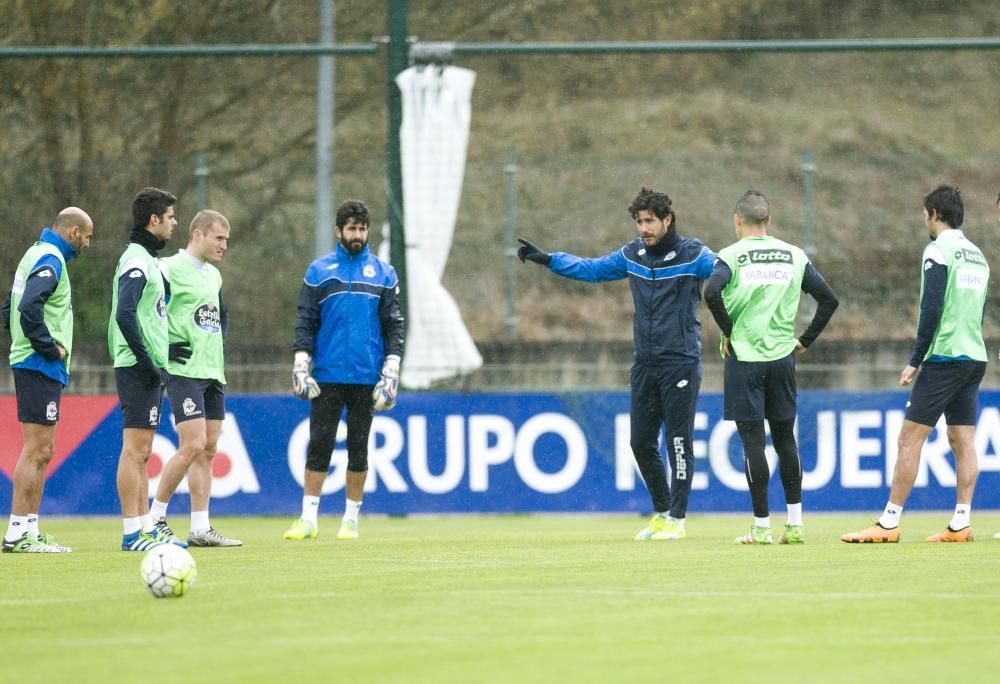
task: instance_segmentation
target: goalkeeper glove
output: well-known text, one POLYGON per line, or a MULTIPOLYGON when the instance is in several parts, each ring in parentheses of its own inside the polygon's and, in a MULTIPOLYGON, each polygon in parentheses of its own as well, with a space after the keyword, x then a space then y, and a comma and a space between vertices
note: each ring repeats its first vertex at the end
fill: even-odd
POLYGON ((309 367, 311 360, 310 354, 303 350, 295 351, 293 370, 293 393, 297 398, 305 400, 312 400, 319 396, 321 392, 317 382, 309 375, 309 367))
POLYGON ((523 263, 527 260, 546 266, 550 263, 552 258, 550 254, 542 250, 527 240, 519 238, 518 239, 522 246, 518 248, 517 255, 523 263))
POLYGON ((372 397, 374 410, 378 411, 391 409, 395 406, 398 394, 398 385, 400 361, 398 356, 391 355, 386 357, 381 372, 381 378, 374 388, 372 397))

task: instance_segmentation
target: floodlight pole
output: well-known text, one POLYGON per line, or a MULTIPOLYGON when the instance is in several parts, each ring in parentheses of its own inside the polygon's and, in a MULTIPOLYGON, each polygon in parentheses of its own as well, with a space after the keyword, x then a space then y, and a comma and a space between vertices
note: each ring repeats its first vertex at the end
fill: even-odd
MULTIPOLYGON (((331 54, 318 57, 317 90, 316 160, 316 185, 314 231, 314 252, 317 257, 327 254, 333 250, 333 216, 334 194, 333 186, 334 154, 334 133, 335 59, 331 54)), ((320 40, 322 45, 329 46, 334 43, 334 0, 320 0, 320 40)))
POLYGON ((396 271, 402 290, 399 303, 404 320, 408 319, 409 308, 408 304, 409 292, 407 274, 403 187, 400 141, 400 133, 402 122, 402 110, 401 93, 396 83, 396 76, 406 69, 408 54, 408 18, 409 0, 388 0, 387 30, 388 36, 387 71, 387 168, 388 194, 387 209, 390 234, 389 258, 396 271))

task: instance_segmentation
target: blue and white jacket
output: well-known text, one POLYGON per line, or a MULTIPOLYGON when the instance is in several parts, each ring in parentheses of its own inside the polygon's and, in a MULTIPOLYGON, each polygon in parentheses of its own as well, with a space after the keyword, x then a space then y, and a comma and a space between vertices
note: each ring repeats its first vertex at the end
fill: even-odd
POLYGON ((701 340, 698 310, 701 299, 702 282, 711 276, 716 255, 700 240, 679 236, 667 250, 656 249, 657 254, 649 250, 641 239, 637 238, 617 251, 599 258, 582 258, 562 252, 551 252, 550 270, 557 274, 577 280, 595 282, 629 279, 635 310, 633 327, 636 363, 662 365, 680 362, 701 361, 701 340))
POLYGON ((379 380, 384 359, 388 355, 403 356, 404 322, 399 306, 399 283, 394 268, 371 253, 367 244, 358 255, 352 255, 338 243, 336 250, 312 262, 306 271, 298 302, 298 316, 295 330, 294 351, 304 350, 312 355, 313 364, 312 377, 322 383, 373 385, 379 380))

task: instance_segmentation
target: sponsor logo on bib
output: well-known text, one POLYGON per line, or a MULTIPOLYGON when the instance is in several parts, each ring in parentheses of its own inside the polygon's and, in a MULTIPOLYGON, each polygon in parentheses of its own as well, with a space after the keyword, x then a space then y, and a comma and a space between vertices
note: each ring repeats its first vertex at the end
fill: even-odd
POLYGON ((219 333, 221 330, 221 314, 218 308, 212 303, 205 303, 195 309, 193 313, 193 320, 196 326, 200 329, 210 333, 219 333))

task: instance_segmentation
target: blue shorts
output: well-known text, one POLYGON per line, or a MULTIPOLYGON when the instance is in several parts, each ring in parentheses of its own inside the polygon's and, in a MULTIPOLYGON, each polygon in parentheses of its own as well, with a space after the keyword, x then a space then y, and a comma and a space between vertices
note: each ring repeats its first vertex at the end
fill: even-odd
POLYGON ((123 428, 133 428, 156 429, 160 423, 164 387, 162 383, 150 384, 138 366, 114 368, 116 386, 123 418, 123 428))
POLYGON ((766 420, 773 421, 785 421, 795 418, 797 407, 796 400, 797 394, 795 368, 795 352, 783 358, 766 362, 743 362, 732 356, 725 358, 724 377, 724 419, 741 422, 766 420))
POLYGON ((976 425, 978 391, 986 370, 987 363, 974 361, 924 362, 914 384, 907 404, 905 416, 907 420, 924 425, 934 427, 943 413, 948 425, 976 425))
POLYGON ((59 415, 59 408, 63 384, 38 371, 19 368, 13 368, 18 421, 24 423, 47 425, 51 426, 57 423, 59 415))
POLYGON ((189 420, 201 418, 209 420, 225 420, 225 395, 224 386, 219 381, 212 379, 197 379, 180 376, 168 375, 167 388, 175 423, 179 423, 189 420))

